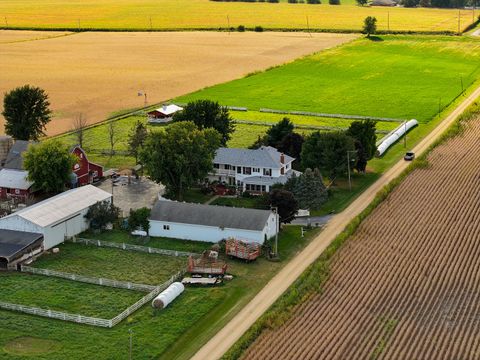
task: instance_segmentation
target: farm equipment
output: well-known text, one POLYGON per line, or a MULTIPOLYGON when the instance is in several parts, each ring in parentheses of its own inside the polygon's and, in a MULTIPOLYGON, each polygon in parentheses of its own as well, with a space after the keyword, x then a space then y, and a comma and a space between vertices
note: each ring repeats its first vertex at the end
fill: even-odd
POLYGON ((226 239, 226 255, 229 256, 234 257, 248 261, 252 261, 261 255, 261 245, 254 242, 250 243, 233 238, 226 239))
POLYGON ((195 274, 203 274, 216 276, 225 274, 227 269, 227 265, 224 261, 218 260, 218 252, 209 250, 205 250, 200 258, 194 258, 191 256, 189 256, 188 263, 188 272, 195 274))

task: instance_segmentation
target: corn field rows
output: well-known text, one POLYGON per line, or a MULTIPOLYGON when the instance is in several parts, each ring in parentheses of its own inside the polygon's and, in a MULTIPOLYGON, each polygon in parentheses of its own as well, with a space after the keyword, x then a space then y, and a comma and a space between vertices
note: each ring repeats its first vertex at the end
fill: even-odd
POLYGON ((244 359, 480 359, 480 124, 471 122, 464 133, 436 148, 429 156, 429 166, 415 170, 361 225, 355 234, 336 255, 331 267, 331 275, 321 294, 317 294, 297 308, 291 319, 278 329, 265 331, 244 354, 244 359))

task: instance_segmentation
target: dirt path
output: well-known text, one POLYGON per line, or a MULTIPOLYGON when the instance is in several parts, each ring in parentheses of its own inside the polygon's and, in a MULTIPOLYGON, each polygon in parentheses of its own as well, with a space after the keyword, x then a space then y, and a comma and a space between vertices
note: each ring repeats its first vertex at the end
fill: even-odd
MULTIPOLYGON (((340 214, 334 216, 322 232, 298 255, 279 272, 262 290, 252 301, 248 304, 220 331, 206 344, 200 349, 192 359, 219 359, 242 335, 276 300, 295 280, 328 246, 353 218, 363 211, 371 202, 379 191, 392 180, 401 174, 409 164, 402 160, 396 164, 340 214)), ((480 86, 469 96, 425 138, 412 150, 418 155, 422 153, 451 125, 460 114, 480 96, 480 86)))

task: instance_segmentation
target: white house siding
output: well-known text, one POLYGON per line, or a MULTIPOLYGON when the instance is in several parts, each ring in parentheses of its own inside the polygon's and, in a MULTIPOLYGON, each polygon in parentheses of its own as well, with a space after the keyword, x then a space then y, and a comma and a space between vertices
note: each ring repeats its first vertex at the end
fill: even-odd
POLYGON ((152 236, 167 237, 180 239, 210 242, 214 243, 230 237, 235 237, 263 244, 265 233, 267 236, 272 232, 267 232, 267 224, 263 231, 258 231, 239 229, 232 229, 228 228, 222 229, 218 227, 199 225, 176 223, 150 220, 150 226, 149 235, 152 236), (164 225, 169 227, 169 230, 164 229, 164 225))

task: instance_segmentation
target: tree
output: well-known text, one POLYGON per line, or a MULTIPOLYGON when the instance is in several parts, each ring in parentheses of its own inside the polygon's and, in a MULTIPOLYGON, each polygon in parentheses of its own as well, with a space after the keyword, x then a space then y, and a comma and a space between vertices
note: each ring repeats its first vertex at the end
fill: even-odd
POLYGON ((138 163, 138 156, 140 150, 143 146, 148 134, 148 131, 145 125, 141 121, 137 121, 133 127, 129 135, 128 142, 128 148, 131 155, 135 157, 135 162, 138 163))
POLYGON ((367 38, 370 38, 370 35, 375 34, 377 29, 377 24, 376 26, 377 19, 374 17, 369 16, 365 18, 364 22, 363 33, 367 34, 367 38))
POLYGON ((340 5, 340 0, 329 0, 329 4, 332 5, 340 5))
POLYGON ((89 208, 85 216, 84 216, 90 223, 91 228, 100 230, 105 229, 108 224, 113 223, 118 219, 121 210, 112 203, 108 201, 101 201, 103 202, 98 202, 89 208))
POLYGON ((257 149, 261 147, 262 146, 268 146, 268 142, 267 137, 266 135, 260 136, 262 135, 258 135, 258 137, 256 141, 251 145, 250 144, 249 149, 257 149))
POLYGON ((110 145, 110 156, 113 156, 114 154, 114 147, 118 140, 117 127, 115 121, 110 121, 108 124, 108 137, 110 145))
POLYGON ((303 209, 310 209, 317 210, 325 203, 328 198, 328 191, 323 181, 320 171, 317 169, 312 170, 308 168, 299 176, 292 176, 285 185, 285 189, 291 191, 294 195, 299 204, 299 207, 303 209))
POLYGON ((292 133, 294 129, 294 125, 289 118, 285 117, 280 121, 276 124, 272 126, 267 130, 266 135, 267 145, 277 148, 281 142, 287 135, 292 133))
POLYGON ((290 223, 295 217, 295 215, 299 208, 298 203, 293 194, 289 191, 282 189, 275 189, 270 191, 269 198, 269 203, 271 207, 277 207, 279 216, 281 222, 286 223, 290 223))
POLYGON ((49 193, 56 193, 65 190, 65 185, 71 183, 72 169, 77 160, 76 156, 70 153, 69 148, 58 140, 49 140, 38 144, 30 146, 24 154, 24 166, 28 173, 28 180, 33 182, 36 189, 49 193))
POLYGON ((347 134, 355 140, 355 147, 357 151, 357 155, 356 159, 355 168, 358 172, 365 172, 367 163, 370 160, 374 157, 377 149, 376 142, 377 138, 376 133, 376 122, 372 120, 366 120, 364 121, 356 121, 352 122, 348 130, 347 129, 347 134))
POLYGON ((297 133, 291 132, 286 135, 280 142, 277 147, 278 150, 300 161, 302 148, 304 141, 303 135, 297 133))
POLYGON ((355 149, 354 140, 344 132, 320 132, 318 131, 313 133, 305 139, 301 155, 303 168, 317 168, 325 174, 326 173, 331 179, 335 179, 338 175, 345 175, 347 172, 347 151, 352 152, 349 157, 352 161, 352 166, 356 158, 354 153, 355 149))
POLYGON ((419 0, 402 0, 401 3, 404 7, 410 8, 417 7, 419 4, 419 0))
POLYGON ((221 144, 221 135, 214 129, 198 129, 193 122, 179 122, 166 127, 164 131, 149 133, 143 147, 140 152, 139 157, 150 176, 155 181, 164 184, 169 195, 182 201, 185 190, 203 180, 212 169, 215 152, 221 144))
POLYGON ((48 96, 44 90, 40 88, 27 85, 16 88, 4 95, 4 109, 2 113, 5 119, 5 130, 6 134, 11 136, 15 139, 20 140, 33 140, 37 141, 43 134, 47 124, 51 119, 51 111, 49 108, 50 104, 48 100, 48 96))
POLYGON ((84 142, 85 128, 87 125, 87 121, 85 117, 84 118, 82 113, 80 113, 75 117, 73 121, 73 127, 74 135, 76 139, 78 145, 83 148, 84 142))
POLYGON ((356 1, 359 6, 363 6, 367 4, 368 2, 368 0, 356 0, 356 1))
POLYGON ((151 211, 149 208, 143 207, 136 210, 131 209, 130 214, 128 220, 128 226, 130 231, 132 231, 136 230, 140 228, 148 233, 148 231, 150 227, 149 219, 151 211))
POLYGON ((221 136, 221 145, 225 146, 235 129, 232 119, 227 108, 220 106, 218 102, 207 100, 197 100, 187 104, 183 111, 175 113, 173 119, 175 122, 184 121, 191 121, 200 129, 212 128, 218 131, 221 136))

